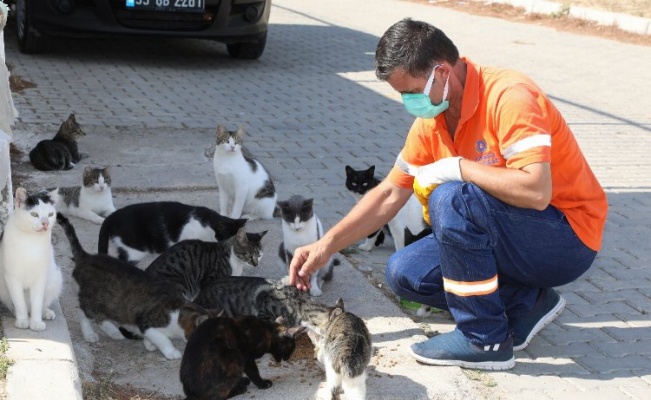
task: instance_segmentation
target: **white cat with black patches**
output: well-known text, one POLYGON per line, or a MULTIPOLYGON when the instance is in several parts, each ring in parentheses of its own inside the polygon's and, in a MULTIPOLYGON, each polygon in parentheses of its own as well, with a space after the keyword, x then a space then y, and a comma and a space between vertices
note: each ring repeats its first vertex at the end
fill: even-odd
POLYGON ((30 196, 23 188, 17 188, 16 193, 14 210, 10 215, 5 226, 5 230, 0 236, 0 299, 14 314, 16 318, 15 324, 17 328, 39 331, 46 329, 46 324, 42 319, 51 320, 55 318, 55 312, 48 307, 59 297, 62 287, 62 277, 61 272, 55 261, 53 247, 51 243, 52 228, 56 220, 56 211, 54 205, 58 196, 58 190, 40 192, 30 196))
MULTIPOLYGON (((279 247, 279 256, 288 268, 295 251, 298 247, 304 246, 315 242, 323 236, 323 228, 318 216, 314 213, 313 198, 306 199, 299 195, 295 195, 284 201, 277 201, 281 212, 283 239, 279 247)), ((311 275, 310 282, 311 287, 310 290, 310 296, 322 296, 322 291, 321 287, 324 281, 328 281, 332 279, 333 271, 334 266, 339 265, 339 261, 332 256, 327 265, 311 275)))
POLYGON ((111 180, 110 167, 98 168, 94 168, 87 166, 83 170, 82 182, 81 186, 59 188, 59 198, 55 205, 57 211, 69 215, 88 220, 97 224, 101 224, 105 218, 116 210, 113 204, 113 199, 111 189, 111 180))
POLYGON ((236 131, 229 131, 219 124, 216 129, 216 146, 213 159, 213 165, 219 191, 220 214, 229 216, 233 218, 246 218, 250 220, 263 219, 273 219, 277 196, 271 177, 260 162, 243 154, 242 139, 244 132, 242 126, 236 131))

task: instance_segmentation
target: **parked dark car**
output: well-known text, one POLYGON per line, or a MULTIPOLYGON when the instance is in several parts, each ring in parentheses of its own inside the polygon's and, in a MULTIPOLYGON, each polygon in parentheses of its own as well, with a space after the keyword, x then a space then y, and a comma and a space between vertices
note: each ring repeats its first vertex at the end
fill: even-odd
POLYGON ((18 43, 21 53, 36 53, 45 51, 49 36, 70 36, 93 33, 115 35, 139 36, 144 35, 209 39, 218 41, 226 44, 228 52, 232 57, 242 59, 256 59, 261 56, 265 48, 271 4, 271 0, 10 0, 15 6, 15 13, 18 43))

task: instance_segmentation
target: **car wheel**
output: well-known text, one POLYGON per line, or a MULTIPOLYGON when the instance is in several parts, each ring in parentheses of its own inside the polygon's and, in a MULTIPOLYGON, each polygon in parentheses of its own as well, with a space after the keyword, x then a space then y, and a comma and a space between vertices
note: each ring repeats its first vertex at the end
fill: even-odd
POLYGON ((260 38, 254 42, 243 42, 227 44, 227 49, 230 56, 237 59, 246 59, 250 60, 257 59, 263 54, 266 43, 266 31, 264 36, 260 38))
POLYGON ((46 46, 46 40, 33 28, 31 20, 31 11, 26 0, 16 0, 16 21, 17 39, 20 51, 26 54, 33 54, 43 52, 46 46))

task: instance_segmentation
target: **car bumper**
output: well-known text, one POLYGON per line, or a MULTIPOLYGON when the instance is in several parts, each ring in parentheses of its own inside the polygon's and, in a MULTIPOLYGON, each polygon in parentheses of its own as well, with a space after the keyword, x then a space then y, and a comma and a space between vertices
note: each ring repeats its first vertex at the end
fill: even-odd
POLYGON ((44 0, 31 0, 32 23, 34 27, 44 34, 71 36, 90 33, 109 34, 164 36, 214 39, 227 43, 258 39, 266 34, 272 0, 206 0, 204 13, 181 13, 177 12, 131 11, 125 7, 126 0, 81 0, 71 1, 69 9, 61 6, 62 1, 44 0), (251 18, 252 6, 257 10, 257 17, 251 18))

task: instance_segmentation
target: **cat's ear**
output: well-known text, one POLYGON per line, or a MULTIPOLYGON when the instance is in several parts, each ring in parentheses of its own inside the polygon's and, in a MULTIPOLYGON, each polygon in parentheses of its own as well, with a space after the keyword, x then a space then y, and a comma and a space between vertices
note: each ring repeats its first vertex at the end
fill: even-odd
POLYGON ((68 118, 68 120, 72 122, 76 122, 76 118, 74 113, 71 113, 68 118))
POLYGON ((304 200, 304 206, 307 206, 312 207, 313 205, 314 198, 313 200, 313 198, 309 198, 304 200))
POLYGON ((280 325, 284 325, 285 324, 285 320, 283 316, 280 316, 276 318, 274 322, 280 325))
POLYGON ((57 202, 59 198, 59 188, 55 188, 55 189, 48 192, 48 194, 52 203, 53 204, 57 202))
POLYGON ((343 298, 339 298, 335 304, 335 307, 341 308, 343 311, 344 307, 344 303, 343 298))
POLYGON ((371 165, 373 166, 369 167, 368 172, 372 175, 374 175, 375 167, 375 165, 371 165))
POLYGON ((264 236, 265 236, 268 231, 269 230, 264 230, 266 231, 263 231, 257 234, 261 240, 264 236))
POLYGON ((239 228, 236 234, 236 239, 238 243, 246 243, 248 242, 248 238, 247 233, 244 227, 240 227, 242 228, 239 228))
POLYGON ((24 208, 25 203, 28 197, 28 195, 26 191, 23 187, 18 187, 15 193, 14 208, 17 209, 24 208))
POLYGON ((329 321, 331 321, 335 319, 336 317, 340 315, 344 312, 343 308, 337 307, 335 307, 331 312, 330 314, 329 321))
POLYGON ((294 327, 287 329, 287 333, 290 337, 295 338, 306 331, 306 327, 302 326, 298 326, 300 327, 294 327))
POLYGON ((354 171, 353 168, 348 165, 345 166, 346 175, 348 176, 352 174, 353 174, 354 171))
POLYGON ((223 137, 228 135, 228 132, 225 127, 221 125, 217 125, 216 130, 216 136, 218 141, 223 137))
POLYGON ((244 130, 242 126, 238 126, 238 128, 236 132, 235 133, 235 137, 239 139, 241 139, 244 135, 244 130))
POLYGON ((197 327, 210 318, 210 316, 205 314, 199 316, 195 319, 194 324, 195 328, 197 327))
POLYGON ((102 167, 102 171, 107 174, 109 174, 111 171, 111 166, 109 165, 102 167))
POLYGON ((91 166, 87 165, 84 168, 83 172, 83 176, 85 177, 91 174, 93 169, 92 168, 91 166))

